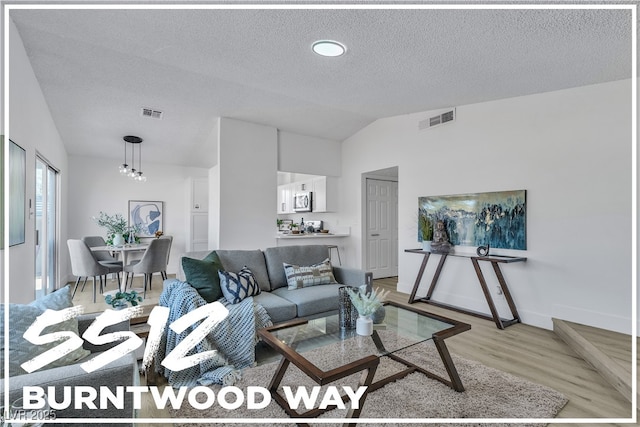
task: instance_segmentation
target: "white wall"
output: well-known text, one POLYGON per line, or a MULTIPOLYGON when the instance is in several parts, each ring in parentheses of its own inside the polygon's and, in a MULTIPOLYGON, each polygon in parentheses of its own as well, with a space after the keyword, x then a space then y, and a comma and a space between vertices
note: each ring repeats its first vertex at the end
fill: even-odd
MULTIPOLYGON (((221 117, 219 124, 218 156, 219 162, 217 169, 218 179, 210 179, 210 188, 212 203, 219 203, 219 217, 210 226, 218 229, 210 232, 211 237, 217 235, 217 244, 219 248, 230 249, 255 249, 275 246, 277 170, 277 132, 276 128, 221 117)), ((209 217, 216 216, 214 211, 209 217)))
MULTIPOLYGON (((164 202, 163 207, 164 222, 162 231, 167 235, 173 235, 171 255, 167 271, 170 275, 177 272, 180 254, 186 251, 186 239, 189 215, 189 194, 188 177, 208 177, 208 169, 161 164, 143 163, 143 170, 148 179, 146 183, 138 183, 120 175, 118 171, 119 162, 114 159, 108 159, 89 157, 69 156, 69 209, 68 213, 69 221, 68 238, 81 238, 87 235, 106 235, 106 230, 98 226, 91 218, 103 211, 111 215, 119 213, 128 219, 128 200, 147 200, 164 202)), ((66 252, 66 238, 63 248, 66 252)))
POLYGON ((294 172, 313 175, 340 176, 342 163, 341 158, 341 143, 337 141, 296 134, 284 131, 278 131, 278 170, 285 172, 294 172))
MULTIPOLYGON (((631 82, 627 80, 555 92, 458 107, 456 122, 424 131, 418 131, 418 121, 430 116, 428 112, 378 120, 343 143, 342 159, 350 159, 342 167, 343 201, 342 221, 352 225, 352 253, 346 256, 361 261, 361 176, 365 172, 399 165, 399 291, 410 292, 419 267, 421 256, 404 253, 404 249, 417 247, 416 214, 418 197, 423 196, 519 189, 527 189, 528 251, 495 251, 495 253, 526 255, 528 262, 503 266, 503 271, 524 322, 549 329, 554 317, 627 333, 631 331, 632 262, 631 258, 632 196, 631 82)), ((434 298, 488 312, 470 261, 464 258, 452 258, 447 261, 434 298)), ((429 281, 425 279, 419 293, 424 296, 429 281)), ((485 273, 488 278, 494 276, 490 266, 485 273)), ((476 249, 457 247, 458 251, 476 249)))
MULTIPOLYGON (((62 241, 66 241, 67 231, 67 208, 68 184, 67 153, 53 121, 15 25, 11 21, 9 41, 10 45, 9 72, 9 132, 6 136, 6 140, 10 139, 26 150, 26 201, 35 200, 35 157, 37 152, 60 171, 60 225, 59 234, 62 241)), ((25 303, 32 301, 35 295, 35 268, 34 264, 35 242, 35 218, 29 214, 27 209, 25 244, 14 246, 9 249, 9 270, 10 302, 25 303)), ((68 252, 59 247, 60 263, 65 266, 68 262, 68 252)), ((62 278, 66 272, 61 271, 62 278)))

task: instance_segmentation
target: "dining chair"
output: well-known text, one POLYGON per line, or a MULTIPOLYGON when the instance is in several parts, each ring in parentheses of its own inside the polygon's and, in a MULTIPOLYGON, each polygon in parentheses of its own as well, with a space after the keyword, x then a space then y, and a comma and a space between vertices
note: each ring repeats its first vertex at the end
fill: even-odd
MULTIPOLYGON (((123 269, 118 266, 111 266, 100 264, 86 243, 79 239, 70 239, 67 241, 69 250, 72 268, 72 272, 77 278, 73 292, 72 299, 75 295, 80 281, 84 276, 85 280, 83 287, 88 277, 93 277, 93 302, 96 303, 97 283, 97 277, 100 281, 100 292, 104 292, 104 284, 107 274, 119 272, 123 269)), ((121 289, 120 279, 118 274, 118 288, 121 289)))
POLYGON ((131 283, 135 274, 144 274, 144 283, 143 298, 146 297, 147 285, 151 290, 151 284, 153 273, 158 272, 166 271, 167 265, 168 252, 172 243, 170 239, 152 239, 149 244, 141 259, 124 266, 123 270, 126 274, 125 283, 125 290, 129 282, 129 276, 131 273, 131 283))
MULTIPOLYGON (((163 235, 159 238, 163 239, 167 239, 171 242, 167 251, 167 266, 169 262, 171 248, 173 239, 173 236, 169 235, 163 235)), ((166 281, 167 277, 166 267, 165 270, 161 271, 161 277, 166 281)))
MULTIPOLYGON (((111 255, 109 251, 106 250, 102 251, 92 251, 97 261, 101 264, 114 264, 122 266, 123 263, 115 257, 111 255)), ((81 239, 87 244, 89 248, 104 246, 108 245, 107 244, 102 236, 86 236, 81 239)))

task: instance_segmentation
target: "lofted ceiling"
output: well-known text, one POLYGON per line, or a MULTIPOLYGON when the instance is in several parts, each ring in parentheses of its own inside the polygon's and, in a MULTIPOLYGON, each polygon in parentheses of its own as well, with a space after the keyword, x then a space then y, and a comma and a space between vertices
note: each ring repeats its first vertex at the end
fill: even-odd
POLYGON ((631 10, 571 9, 446 10, 358 9, 304 9, 272 10, 238 9, 92 9, 11 10, 10 16, 17 28, 58 129, 70 155, 123 158, 122 135, 134 134, 143 138, 143 161, 206 167, 216 163, 214 140, 217 118, 223 116, 272 126, 284 131, 341 141, 380 118, 631 78, 631 10), (311 44, 318 39, 335 39, 347 45, 347 54, 336 58, 321 58, 310 51, 311 44), (163 111, 162 121, 141 117, 141 106, 163 111))

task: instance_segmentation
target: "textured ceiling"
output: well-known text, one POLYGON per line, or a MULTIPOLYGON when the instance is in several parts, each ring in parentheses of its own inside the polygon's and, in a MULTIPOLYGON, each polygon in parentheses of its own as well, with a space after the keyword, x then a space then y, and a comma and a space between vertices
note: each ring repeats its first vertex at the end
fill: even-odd
POLYGON ((206 167, 215 164, 214 150, 205 147, 216 127, 216 117, 223 116, 269 125, 286 131, 341 141, 379 118, 631 78, 631 10, 178 10, 123 10, 12 10, 10 14, 18 29, 57 126, 70 154, 122 158, 122 135, 132 134, 144 137, 143 160, 206 167), (337 39, 349 47, 346 56, 324 59, 311 53, 310 46, 317 39, 337 39), (150 107, 164 111, 163 120, 141 118, 140 107, 150 107))

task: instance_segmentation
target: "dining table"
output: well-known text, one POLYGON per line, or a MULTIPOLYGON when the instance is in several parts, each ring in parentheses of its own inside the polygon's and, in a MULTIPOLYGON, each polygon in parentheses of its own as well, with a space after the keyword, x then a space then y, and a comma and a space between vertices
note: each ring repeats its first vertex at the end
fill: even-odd
POLYGON ((111 245, 90 247, 91 251, 95 252, 100 251, 108 251, 112 253, 119 253, 121 258, 123 262, 123 266, 128 265, 128 255, 133 252, 137 252, 144 251, 150 246, 146 243, 133 243, 131 244, 127 244, 120 246, 115 246, 111 245))

